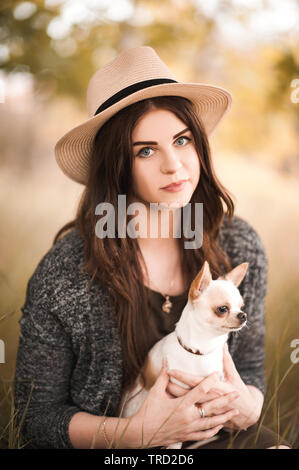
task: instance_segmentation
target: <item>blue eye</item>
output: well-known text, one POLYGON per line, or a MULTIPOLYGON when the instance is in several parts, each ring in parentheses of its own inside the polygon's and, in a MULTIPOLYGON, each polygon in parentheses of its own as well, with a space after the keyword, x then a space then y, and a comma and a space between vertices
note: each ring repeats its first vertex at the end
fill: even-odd
MULTIPOLYGON (((137 156, 141 156, 142 157, 147 158, 152 156, 152 154, 147 153, 143 153, 149 150, 155 150, 150 147, 143 147, 137 154, 137 156)), ((191 141, 192 139, 186 136, 181 136, 174 142, 177 142, 181 140, 191 141)), ((180 144, 177 146, 185 146, 185 144, 180 144)))
POLYGON ((152 155, 142 153, 147 150, 154 150, 150 147, 145 147, 143 148, 139 151, 137 155, 140 156, 148 157, 152 155))
MULTIPOLYGON (((175 141, 178 142, 180 140, 184 139, 188 141, 192 141, 191 140, 189 137, 183 136, 181 137, 180 137, 175 141)), ((178 146, 182 146, 184 145, 180 145, 178 146)))

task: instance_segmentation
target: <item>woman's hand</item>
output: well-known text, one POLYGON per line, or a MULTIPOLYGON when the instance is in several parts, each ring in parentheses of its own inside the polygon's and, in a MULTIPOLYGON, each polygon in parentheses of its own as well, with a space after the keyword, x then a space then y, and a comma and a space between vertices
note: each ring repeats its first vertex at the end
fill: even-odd
POLYGON ((223 382, 224 386, 223 390, 235 390, 239 392, 239 397, 233 404, 239 411, 239 415, 233 418, 229 424, 228 422, 229 427, 241 429, 246 429, 257 422, 260 416, 263 404, 263 394, 255 387, 246 385, 241 378, 235 366, 228 349, 227 343, 225 343, 223 350, 223 366, 226 380, 223 382))
MULTIPOLYGON (((225 377, 224 381, 218 380, 214 387, 210 390, 210 394, 215 393, 223 393, 238 392, 239 397, 229 404, 239 410, 239 414, 233 417, 230 421, 225 424, 226 427, 241 429, 246 429, 258 421, 263 404, 263 394, 255 387, 246 385, 241 378, 235 366, 232 358, 228 350, 226 343, 223 350, 223 366, 225 377)), ((184 373, 180 371, 172 370, 174 371, 168 371, 169 375, 179 380, 189 386, 194 387, 204 379, 202 377, 184 373)), ((170 382, 168 388, 168 392, 175 396, 182 396, 186 393, 186 389, 170 382)))
POLYGON ((155 383, 149 392, 139 411, 132 417, 129 425, 135 448, 142 446, 146 447, 167 446, 178 442, 191 441, 197 441, 209 438, 213 436, 222 428, 225 423, 233 418, 238 411, 234 409, 230 406, 231 401, 235 399, 236 395, 229 394, 220 396, 206 404, 206 414, 211 415, 202 418, 196 405, 196 403, 205 401, 207 395, 218 380, 218 373, 212 374, 205 378, 196 386, 191 390, 187 390, 184 396, 178 398, 174 398, 168 394, 167 389, 169 381, 169 376, 166 370, 165 362, 155 383))

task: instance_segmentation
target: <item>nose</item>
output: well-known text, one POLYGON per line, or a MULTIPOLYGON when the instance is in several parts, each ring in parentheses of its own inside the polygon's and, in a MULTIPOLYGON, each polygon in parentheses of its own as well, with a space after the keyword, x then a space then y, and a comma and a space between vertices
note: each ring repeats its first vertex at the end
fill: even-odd
POLYGON ((237 317, 243 324, 247 319, 247 314, 244 312, 240 311, 237 315, 237 317))
POLYGON ((178 157, 173 149, 168 149, 164 154, 161 165, 161 172, 164 174, 171 174, 175 173, 182 167, 182 163, 180 161, 178 157))

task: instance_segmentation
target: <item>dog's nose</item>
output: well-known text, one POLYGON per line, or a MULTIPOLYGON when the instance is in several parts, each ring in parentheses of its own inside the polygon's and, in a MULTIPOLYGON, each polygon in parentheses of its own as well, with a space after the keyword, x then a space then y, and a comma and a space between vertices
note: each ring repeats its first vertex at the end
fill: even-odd
POLYGON ((244 312, 240 311, 237 316, 237 317, 240 321, 244 323, 247 319, 247 314, 244 312))

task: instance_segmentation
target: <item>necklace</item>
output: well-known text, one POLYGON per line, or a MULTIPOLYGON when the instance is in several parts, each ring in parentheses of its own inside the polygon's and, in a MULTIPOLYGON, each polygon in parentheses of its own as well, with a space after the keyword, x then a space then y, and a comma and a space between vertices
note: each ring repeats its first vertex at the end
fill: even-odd
MULTIPOLYGON (((164 313, 170 313, 173 305, 169 298, 170 296, 167 294, 162 293, 159 289, 158 291, 165 299, 165 300, 162 305, 161 308, 164 313)), ((172 280, 172 282, 170 284, 169 289, 171 288, 174 282, 174 280, 172 280)), ((156 290, 158 289, 154 286, 156 290)), ((151 284, 153 284, 152 281, 151 284)))
MULTIPOLYGON (((170 313, 171 310, 173 305, 172 303, 169 299, 169 295, 161 293, 165 298, 166 299, 163 303, 161 307, 163 312, 168 313, 170 313)), ((173 280, 169 288, 171 288, 174 282, 174 280, 173 280)))
MULTIPOLYGON (((162 305, 161 308, 164 313, 170 313, 173 305, 169 298, 170 296, 167 294, 163 293, 156 287, 152 281, 149 283, 152 284, 155 288, 165 299, 165 300, 162 305)), ((171 282, 169 286, 169 290, 172 287, 175 281, 175 277, 171 282)))

